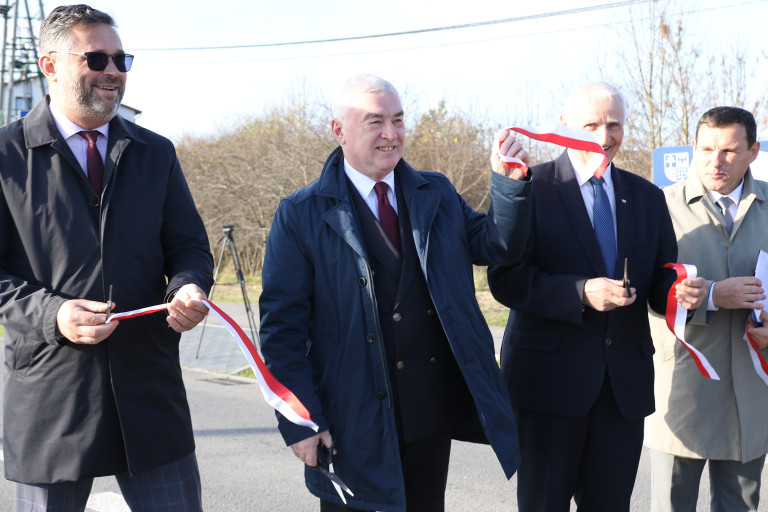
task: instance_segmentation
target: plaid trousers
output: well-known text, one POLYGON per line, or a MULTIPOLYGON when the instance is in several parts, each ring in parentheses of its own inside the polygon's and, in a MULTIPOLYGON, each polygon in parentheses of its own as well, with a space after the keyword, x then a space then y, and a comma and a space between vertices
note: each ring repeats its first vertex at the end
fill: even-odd
MULTIPOLYGON (((200 475, 195 452, 175 462, 132 476, 126 472, 115 476, 124 498, 132 512, 202 512, 201 489, 200 475)), ((14 512, 84 512, 93 482, 93 477, 76 481, 51 484, 23 484, 14 482, 14 512)))

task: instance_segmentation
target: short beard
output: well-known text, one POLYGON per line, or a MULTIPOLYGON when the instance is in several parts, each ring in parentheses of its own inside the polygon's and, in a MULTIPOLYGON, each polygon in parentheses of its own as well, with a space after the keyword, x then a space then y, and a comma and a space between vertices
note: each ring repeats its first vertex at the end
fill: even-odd
MULTIPOLYGON (((113 105, 109 105, 101 101, 80 83, 75 83, 66 87, 68 90, 64 96, 71 109, 79 113, 84 117, 106 124, 117 114, 124 92, 120 87, 120 83, 109 83, 109 85, 114 85, 119 91, 119 100, 113 105)), ((91 86, 95 87, 96 83, 91 86)))

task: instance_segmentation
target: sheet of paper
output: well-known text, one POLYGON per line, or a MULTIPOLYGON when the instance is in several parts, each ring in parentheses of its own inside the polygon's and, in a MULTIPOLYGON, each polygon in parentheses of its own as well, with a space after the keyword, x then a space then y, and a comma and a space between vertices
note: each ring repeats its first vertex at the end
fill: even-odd
MULTIPOLYGON (((768 289, 768 253, 760 249, 756 266, 755 275, 758 279, 760 279, 764 290, 768 289)), ((761 310, 755 309, 752 313, 752 317, 753 323, 758 324, 759 322, 761 310)), ((768 298, 758 302, 766 306, 767 311, 768 309, 768 298)))

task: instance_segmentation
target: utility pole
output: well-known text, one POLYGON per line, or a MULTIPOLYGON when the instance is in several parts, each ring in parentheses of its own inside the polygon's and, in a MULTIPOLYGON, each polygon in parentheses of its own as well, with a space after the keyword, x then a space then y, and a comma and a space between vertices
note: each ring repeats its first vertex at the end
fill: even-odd
POLYGON ((4 19, 3 40, 2 51, 0 57, 0 108, 2 108, 2 124, 6 125, 13 121, 24 111, 31 109, 33 101, 31 80, 37 79, 42 96, 46 95, 46 90, 42 75, 38 66, 38 47, 36 22, 41 22, 43 18, 43 10, 42 1, 38 2, 40 12, 35 16, 30 10, 28 0, 17 0, 13 2, 6 0, 4 5, 0 5, 0 14, 4 19), (9 21, 13 9, 13 18, 11 28, 9 32, 9 21), (25 9, 26 16, 19 12, 20 7, 25 9), (21 100, 14 104, 15 97, 21 100), (22 88, 18 88, 19 83, 22 88))

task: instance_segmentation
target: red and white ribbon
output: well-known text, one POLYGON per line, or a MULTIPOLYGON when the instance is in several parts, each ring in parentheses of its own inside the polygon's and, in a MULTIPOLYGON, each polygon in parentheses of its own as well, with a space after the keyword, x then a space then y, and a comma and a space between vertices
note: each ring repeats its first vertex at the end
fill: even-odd
POLYGON ((687 310, 678 303, 676 299, 676 286, 684 280, 688 278, 692 279, 696 278, 697 272, 696 267, 692 265, 673 263, 669 263, 664 266, 674 269, 677 275, 677 279, 671 287, 668 293, 666 312, 666 322, 669 328, 688 351, 703 376, 715 380, 720 380, 719 376, 703 354, 685 341, 685 329, 687 318, 687 310))
MULTIPOLYGON (((267 403, 278 411, 290 421, 297 425, 308 427, 317 432, 320 427, 312 421, 309 411, 296 396, 273 376, 262 360, 253 344, 239 325, 216 305, 206 299, 201 300, 222 322, 231 335, 237 342, 246 359, 249 363, 261 388, 262 394, 267 403)), ((127 319, 165 310, 171 305, 168 303, 111 315, 107 320, 107 324, 113 320, 127 319)))
MULTIPOLYGON (((768 364, 762 356, 756 344, 749 335, 746 330, 743 338, 747 344, 752 362, 755 370, 759 378, 768 386, 768 364)), ((748 326, 750 322, 748 318, 747 322, 748 326)))
MULTIPOLYGON (((507 129, 527 136, 535 140, 551 143, 571 149, 595 153, 587 163, 587 168, 594 169, 593 174, 599 179, 610 164, 601 145, 597 140, 592 132, 573 128, 563 125, 558 125, 550 130, 544 130, 540 128, 528 126, 512 127, 507 129)), ((527 168, 526 164, 521 159, 499 155, 504 166, 508 168, 527 168)))

